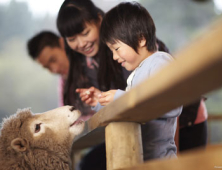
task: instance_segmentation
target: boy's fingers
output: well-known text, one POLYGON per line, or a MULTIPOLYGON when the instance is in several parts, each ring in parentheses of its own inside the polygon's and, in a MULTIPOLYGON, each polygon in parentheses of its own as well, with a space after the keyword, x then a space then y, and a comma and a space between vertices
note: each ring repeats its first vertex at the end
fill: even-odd
POLYGON ((107 102, 107 98, 103 96, 104 97, 100 97, 99 100, 100 103, 104 103, 107 102))
POLYGON ((87 90, 88 89, 79 88, 75 90, 77 91, 75 92, 81 93, 87 90))
POLYGON ((99 103, 103 104, 102 103, 104 102, 104 98, 99 98, 98 102, 99 100, 99 103))
POLYGON ((91 91, 90 90, 86 90, 85 92, 84 90, 84 94, 89 95, 90 95, 91 91))
POLYGON ((99 103, 103 106, 105 106, 109 103, 105 102, 101 102, 99 103))
POLYGON ((81 99, 82 98, 88 96, 84 93, 80 93, 79 95, 81 99))
POLYGON ((103 92, 101 93, 100 94, 100 98, 101 98, 105 97, 109 95, 109 92, 103 92))
POLYGON ((91 102, 91 98, 87 99, 85 102, 86 104, 90 104, 91 102))
POLYGON ((90 96, 86 95, 83 97, 84 102, 85 101, 91 98, 90 96))
POLYGON ((94 91, 95 89, 95 87, 90 87, 89 89, 90 91, 94 91))
POLYGON ((89 89, 76 89, 76 92, 79 93, 79 94, 81 98, 86 95, 90 95, 91 93, 89 89))
POLYGON ((80 93, 82 91, 83 90, 79 88, 75 90, 77 91, 76 92, 80 93))

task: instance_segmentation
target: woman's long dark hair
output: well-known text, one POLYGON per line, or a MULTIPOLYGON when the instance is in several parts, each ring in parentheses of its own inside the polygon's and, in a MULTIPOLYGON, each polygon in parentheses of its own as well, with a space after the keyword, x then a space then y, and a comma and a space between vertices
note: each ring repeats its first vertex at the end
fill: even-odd
POLYGON ((156 42, 158 46, 158 51, 162 51, 165 52, 170 53, 169 49, 168 48, 164 43, 164 41, 163 43, 160 39, 156 38, 156 42))
MULTIPOLYGON (((81 33, 84 29, 86 22, 91 23, 95 23, 99 21, 99 15, 103 17, 104 15, 103 11, 95 6, 91 0, 65 0, 60 9, 58 14, 57 21, 57 26, 60 33, 64 38, 75 35, 81 33)), ((81 110, 84 108, 84 104, 81 101, 78 94, 74 91, 78 88, 87 88, 93 86, 85 72, 84 68, 86 67, 85 56, 72 50, 65 41, 66 52, 70 62, 70 66, 69 73, 64 89, 64 93, 63 97, 65 105, 73 105, 81 110)), ((122 67, 115 61, 112 58, 112 53, 105 44, 100 43, 99 51, 97 55, 93 57, 99 64, 98 75, 98 81, 99 87, 95 87, 103 91, 108 90, 112 88, 117 88, 124 89, 126 85, 126 81, 123 77, 122 67)))
POLYGON ((67 43, 65 41, 66 52, 69 59, 70 65, 68 77, 65 84, 63 97, 64 103, 64 105, 73 105, 79 109, 81 110, 83 107, 83 105, 79 97, 78 93, 75 92, 76 88, 87 88, 91 86, 93 86, 92 85, 89 80, 85 73, 84 68, 86 63, 85 62, 85 57, 69 48, 67 43))

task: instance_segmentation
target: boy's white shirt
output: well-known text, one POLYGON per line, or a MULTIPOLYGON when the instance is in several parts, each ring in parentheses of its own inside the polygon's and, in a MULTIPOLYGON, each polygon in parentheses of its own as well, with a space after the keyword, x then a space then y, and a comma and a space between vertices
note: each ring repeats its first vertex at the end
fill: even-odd
POLYGON ((125 91, 129 91, 132 87, 132 81, 135 75, 136 70, 140 67, 141 67, 143 63, 146 59, 146 57, 139 65, 135 70, 134 68, 134 70, 129 76, 127 80, 127 86, 125 90, 125 91))

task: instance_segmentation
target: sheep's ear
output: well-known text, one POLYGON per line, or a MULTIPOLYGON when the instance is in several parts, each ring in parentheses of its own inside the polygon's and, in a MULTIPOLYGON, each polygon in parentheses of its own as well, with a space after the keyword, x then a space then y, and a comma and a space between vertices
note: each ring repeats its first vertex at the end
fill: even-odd
POLYGON ((14 150, 18 152, 22 152, 26 151, 26 150, 28 146, 28 142, 24 139, 20 138, 17 138, 13 140, 12 139, 11 146, 14 150))

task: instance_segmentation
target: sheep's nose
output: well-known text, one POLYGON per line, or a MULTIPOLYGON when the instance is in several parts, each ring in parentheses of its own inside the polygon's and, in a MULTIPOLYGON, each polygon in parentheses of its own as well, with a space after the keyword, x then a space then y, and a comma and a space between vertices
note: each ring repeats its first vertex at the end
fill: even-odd
POLYGON ((71 112, 76 109, 75 108, 73 105, 70 109, 71 112))

